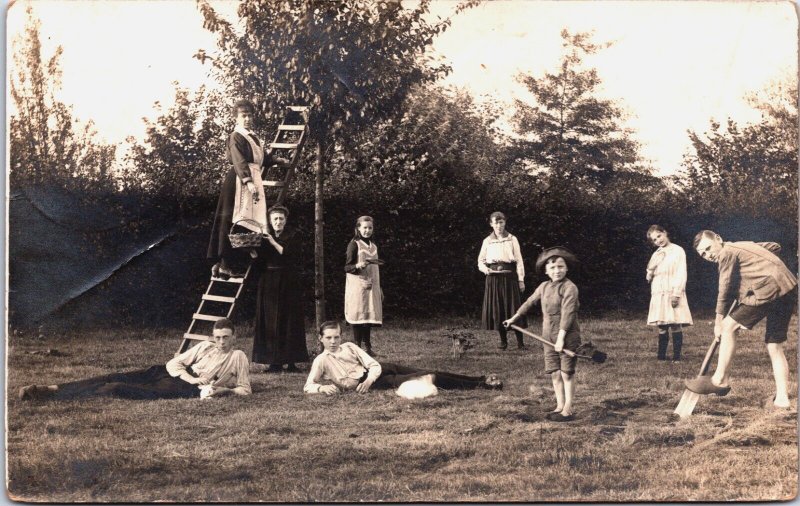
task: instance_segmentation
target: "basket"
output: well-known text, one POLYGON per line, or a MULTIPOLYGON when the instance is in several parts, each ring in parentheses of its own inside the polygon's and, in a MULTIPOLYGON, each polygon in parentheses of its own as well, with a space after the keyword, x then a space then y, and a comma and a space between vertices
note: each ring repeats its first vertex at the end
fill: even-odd
MULTIPOLYGON (((254 232, 229 233, 228 236, 231 244, 233 248, 243 248, 252 247, 254 248, 260 246, 263 236, 262 232, 254 232)), ((257 221, 249 219, 235 221, 232 227, 241 222, 248 222, 256 225, 261 230, 261 226, 257 221)))

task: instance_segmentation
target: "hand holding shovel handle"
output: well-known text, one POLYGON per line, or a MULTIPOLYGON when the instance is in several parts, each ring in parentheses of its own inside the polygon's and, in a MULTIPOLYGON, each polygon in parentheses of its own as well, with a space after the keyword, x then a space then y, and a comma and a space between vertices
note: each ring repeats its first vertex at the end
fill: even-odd
MULTIPOLYGON (((687 387, 684 391, 679 403, 673 412, 683 418, 689 417, 692 413, 700 397, 700 394, 690 391, 687 387)), ((720 344, 720 339, 715 336, 703 360, 698 377, 706 376, 710 367, 710 363, 720 344)), ((734 301, 729 309, 727 314, 729 315, 738 302, 734 301)))
MULTIPOLYGON (((561 349, 563 353, 570 357, 576 357, 592 361, 598 363, 603 363, 606 359, 606 354, 602 352, 595 350, 591 356, 579 354, 567 349, 561 349)), ((516 325, 512 324, 508 327, 520 332, 550 347, 554 347, 553 343, 531 332, 516 325)))

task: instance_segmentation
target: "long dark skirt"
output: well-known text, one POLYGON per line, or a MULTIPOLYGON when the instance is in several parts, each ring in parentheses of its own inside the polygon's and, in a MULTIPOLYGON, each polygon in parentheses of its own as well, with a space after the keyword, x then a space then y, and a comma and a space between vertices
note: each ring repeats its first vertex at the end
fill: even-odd
MULTIPOLYGON (((490 330, 501 330, 502 322, 513 316, 521 305, 521 296, 516 272, 511 273, 491 274, 486 276, 484 298, 482 310, 482 322, 485 329, 490 330)), ((526 327, 527 323, 524 316, 514 323, 521 327, 526 327)))
POLYGON ((265 269, 261 274, 258 285, 252 362, 265 364, 285 364, 308 361, 302 305, 297 273, 292 267, 277 269, 265 269))
POLYGON ((397 388, 401 384, 406 381, 414 379, 427 374, 435 374, 434 384, 439 388, 446 389, 473 389, 485 386, 486 376, 470 376, 440 371, 436 371, 424 370, 391 363, 381 363, 382 373, 373 385, 374 388, 381 389, 397 388))
POLYGON ((207 251, 207 257, 212 263, 223 260, 227 267, 238 269, 246 266, 249 259, 246 251, 232 247, 228 235, 231 229, 235 202, 236 184, 237 174, 232 168, 228 172, 223 182, 213 222, 209 244, 207 251))
POLYGON ((58 400, 79 399, 90 397, 106 396, 144 400, 184 398, 199 398, 199 391, 198 387, 168 374, 165 365, 157 365, 144 369, 110 374, 78 381, 60 384, 51 397, 58 400))

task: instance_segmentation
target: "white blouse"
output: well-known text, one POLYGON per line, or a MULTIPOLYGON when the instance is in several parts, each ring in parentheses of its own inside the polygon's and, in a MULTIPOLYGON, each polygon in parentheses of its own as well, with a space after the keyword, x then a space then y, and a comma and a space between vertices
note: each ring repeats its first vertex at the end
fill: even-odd
POLYGON ((485 274, 489 274, 489 269, 486 264, 490 264, 499 262, 508 263, 512 263, 516 262, 517 275, 519 281, 523 281, 525 274, 524 265, 518 240, 514 235, 507 233, 505 237, 497 238, 494 233, 484 238, 478 259, 478 269, 485 274))

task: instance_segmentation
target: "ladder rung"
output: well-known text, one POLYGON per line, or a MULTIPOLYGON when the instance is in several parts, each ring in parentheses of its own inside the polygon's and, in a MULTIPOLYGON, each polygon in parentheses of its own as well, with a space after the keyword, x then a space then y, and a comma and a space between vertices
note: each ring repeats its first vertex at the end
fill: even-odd
POLYGON ((307 106, 288 106, 288 109, 292 110, 290 111, 300 112, 304 112, 308 110, 310 108, 307 106))
POLYGON ((262 181, 263 186, 278 187, 282 187, 284 186, 284 182, 280 181, 262 181))
POLYGON ((307 125, 280 125, 277 129, 284 131, 301 131, 305 130, 306 126, 307 125))
POLYGON ((183 336, 184 339, 197 340, 206 341, 211 340, 211 336, 202 335, 198 334, 185 333, 183 336))
POLYGON ((217 282, 224 282, 241 284, 245 281, 243 277, 225 279, 216 277, 212 277, 211 280, 217 282))
POLYGON ((234 303, 236 301, 236 297, 222 296, 208 294, 204 294, 202 297, 203 300, 222 302, 230 303, 234 303))
POLYGON ((194 313, 193 318, 193 319, 198 320, 202 320, 215 322, 220 319, 225 317, 221 316, 219 316, 207 315, 198 313, 194 313))
POLYGON ((295 149, 299 146, 298 145, 297 143, 272 143, 271 142, 270 147, 274 149, 295 149))

